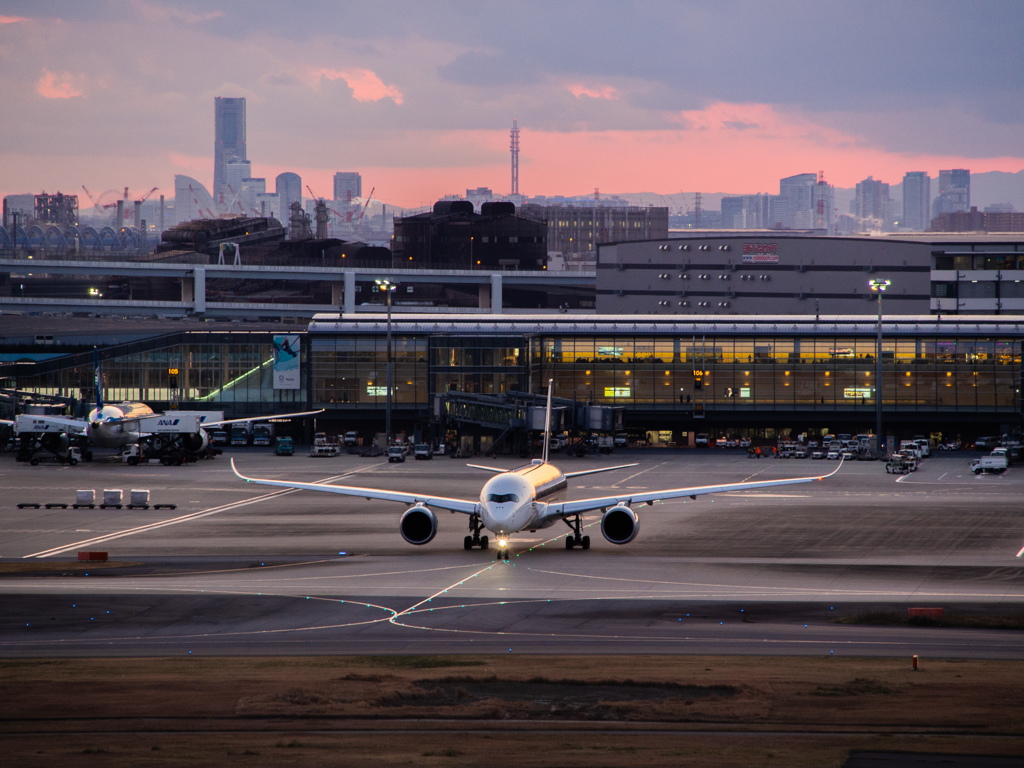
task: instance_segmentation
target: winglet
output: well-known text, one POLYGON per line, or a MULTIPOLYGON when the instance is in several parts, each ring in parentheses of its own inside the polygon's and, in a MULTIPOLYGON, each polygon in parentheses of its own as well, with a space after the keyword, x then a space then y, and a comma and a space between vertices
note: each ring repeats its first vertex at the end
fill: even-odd
POLYGON ((841 468, 846 458, 840 457, 839 463, 833 471, 825 475, 819 476, 817 479, 821 481, 830 477, 836 474, 841 468))
POLYGON ((237 477, 246 481, 249 481, 250 479, 239 472, 236 467, 234 458, 233 456, 230 460, 232 470, 237 477))

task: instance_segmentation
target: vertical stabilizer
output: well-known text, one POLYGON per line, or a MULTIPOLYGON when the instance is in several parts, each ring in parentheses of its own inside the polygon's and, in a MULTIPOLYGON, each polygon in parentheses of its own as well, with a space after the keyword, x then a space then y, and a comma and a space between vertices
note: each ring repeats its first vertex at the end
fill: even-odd
POLYGON ((100 365, 98 351, 98 347, 94 346, 94 379, 96 403, 96 407, 97 411, 102 411, 103 407, 102 386, 100 365))
POLYGON ((547 463, 550 443, 550 435, 552 408, 552 389, 553 379, 549 379, 548 388, 544 430, 542 444, 542 459, 543 463, 547 463))

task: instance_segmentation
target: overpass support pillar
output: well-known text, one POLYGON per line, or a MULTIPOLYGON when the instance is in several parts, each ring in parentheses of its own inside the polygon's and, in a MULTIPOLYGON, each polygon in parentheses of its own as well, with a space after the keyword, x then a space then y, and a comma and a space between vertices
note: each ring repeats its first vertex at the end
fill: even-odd
POLYGON ((198 267, 193 270, 194 278, 193 292, 194 310, 196 314, 204 314, 206 310, 205 275, 205 269, 198 267))
POLYGON ((345 314, 353 314, 355 311, 355 301, 356 283, 355 272, 346 270, 343 274, 344 296, 342 311, 345 314))
POLYGON ((479 308, 490 308, 492 313, 501 313, 502 309, 502 276, 499 274, 491 274, 489 283, 483 283, 479 285, 479 308))

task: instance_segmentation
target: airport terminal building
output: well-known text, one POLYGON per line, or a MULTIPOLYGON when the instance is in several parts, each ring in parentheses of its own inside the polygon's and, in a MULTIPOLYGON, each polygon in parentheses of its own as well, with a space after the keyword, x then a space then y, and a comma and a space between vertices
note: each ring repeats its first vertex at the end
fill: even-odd
MULTIPOLYGON (((551 378, 555 396, 582 403, 623 408, 624 426, 633 433, 655 432, 664 440, 685 441, 695 432, 773 437, 802 432, 873 432, 878 396, 882 406, 884 433, 894 436, 943 433, 950 437, 1000 433, 1022 426, 1022 325, 1020 316, 885 315, 881 324, 881 380, 877 374, 878 321, 874 313, 819 315, 713 316, 550 314, 394 314, 391 323, 392 374, 391 405, 394 430, 421 430, 439 417, 438 397, 453 392, 487 395, 542 391, 551 378)), ((183 330, 153 333, 102 348, 102 371, 107 400, 139 400, 161 408, 224 410, 227 418, 323 408, 316 429, 382 432, 387 401, 388 323, 385 313, 356 315, 320 314, 306 326, 265 330, 183 330), (283 343, 300 363, 284 382, 277 372, 283 343)), ((30 342, 3 349, 0 382, 8 391, 65 399, 82 413, 94 402, 92 338, 82 337, 78 352, 41 354, 30 342)))

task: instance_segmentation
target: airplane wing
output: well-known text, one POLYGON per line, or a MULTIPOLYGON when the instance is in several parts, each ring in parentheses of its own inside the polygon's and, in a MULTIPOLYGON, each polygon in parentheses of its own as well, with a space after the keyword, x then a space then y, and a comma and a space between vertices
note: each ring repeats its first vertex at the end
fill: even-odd
POLYGON ((547 506, 544 517, 566 517, 580 513, 609 507, 619 504, 646 504, 651 505, 656 502, 685 497, 694 498, 699 495, 746 490, 795 484, 807 483, 828 478, 836 474, 843 464, 841 460, 835 470, 825 475, 818 476, 692 487, 641 492, 637 493, 625 491, 619 495, 552 503, 547 506))
POLYGON ((477 512, 478 502, 467 500, 362 487, 336 485, 321 483, 306 483, 265 479, 245 476, 238 471, 232 457, 231 464, 233 472, 240 478, 249 482, 276 487, 325 492, 349 496, 411 504, 421 503, 434 508, 469 514, 477 512))
POLYGON ((204 428, 210 428, 227 424, 258 421, 263 421, 273 419, 295 418, 305 416, 315 415, 323 412, 324 408, 312 411, 281 414, 275 414, 263 416, 203 422, 200 426, 204 428))
POLYGON ((564 477, 568 478, 592 474, 606 472, 630 467, 637 466, 639 463, 632 463, 630 464, 622 465, 572 472, 563 473, 564 477))
POLYGON ((505 468, 497 467, 492 467, 483 465, 467 464, 466 466, 495 473, 503 473, 513 471, 505 468))

